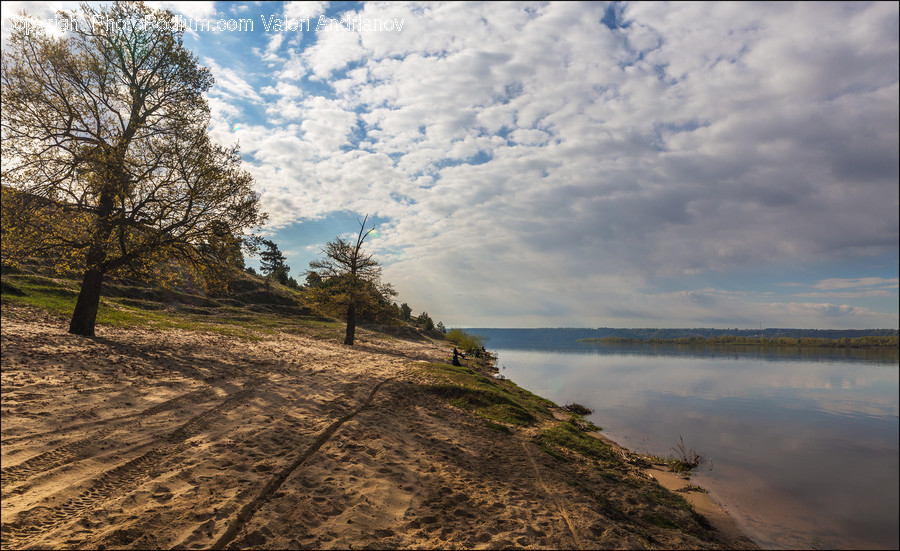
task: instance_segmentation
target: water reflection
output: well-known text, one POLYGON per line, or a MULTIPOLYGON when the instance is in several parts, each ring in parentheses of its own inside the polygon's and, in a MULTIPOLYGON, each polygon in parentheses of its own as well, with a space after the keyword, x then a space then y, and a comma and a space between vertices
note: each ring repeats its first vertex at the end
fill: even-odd
POLYGON ((674 344, 647 344, 583 343, 577 341, 567 346, 554 345, 527 347, 512 347, 508 349, 571 353, 606 355, 676 356, 708 358, 726 358, 737 359, 754 358, 764 361, 806 361, 823 362, 835 361, 844 363, 881 364, 890 366, 897 365, 900 356, 897 349, 864 349, 785 346, 674 344))
POLYGON ((882 353, 866 360, 864 351, 789 352, 785 350, 720 350, 666 345, 658 347, 636 346, 593 346, 577 352, 499 350, 499 365, 507 367, 503 373, 524 387, 559 403, 579 402, 596 409, 591 420, 604 427, 610 437, 635 450, 661 455, 669 454, 679 435, 691 446, 712 457, 715 469, 695 475, 760 544, 769 547, 810 548, 898 548, 898 414, 900 410, 897 361, 882 353))

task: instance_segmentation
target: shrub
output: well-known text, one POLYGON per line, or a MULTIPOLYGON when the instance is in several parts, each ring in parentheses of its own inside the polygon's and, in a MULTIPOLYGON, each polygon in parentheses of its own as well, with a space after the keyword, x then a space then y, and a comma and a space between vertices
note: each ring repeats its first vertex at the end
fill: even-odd
POLYGON ((459 348, 467 352, 472 352, 483 347, 484 343, 483 339, 479 336, 467 333, 461 329, 456 328, 448 330, 444 338, 453 343, 459 348))
POLYGON ((704 457, 694 449, 686 446, 681 436, 679 436, 679 442, 672 450, 675 452, 673 457, 670 458, 669 465, 672 470, 678 472, 688 472, 695 469, 705 461, 704 457))
POLYGON ((583 416, 593 413, 593 409, 578 403, 572 403, 564 406, 563 405, 563 409, 575 414, 583 416))

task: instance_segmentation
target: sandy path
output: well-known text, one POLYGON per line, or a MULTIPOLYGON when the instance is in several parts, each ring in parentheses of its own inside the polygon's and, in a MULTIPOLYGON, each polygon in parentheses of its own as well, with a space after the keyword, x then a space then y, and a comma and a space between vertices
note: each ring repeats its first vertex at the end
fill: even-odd
POLYGON ((421 387, 420 361, 446 360, 447 350, 438 346, 372 337, 364 331, 356 347, 285 334, 252 342, 201 332, 100 329, 101 338, 76 337, 65 333, 65 324, 28 311, 4 309, 2 337, 2 548, 42 548, 226 548, 564 548, 719 547, 712 538, 626 519, 629 491, 599 477, 586 465, 557 462, 531 442, 528 430, 505 436, 488 428, 481 420, 439 401, 421 387))

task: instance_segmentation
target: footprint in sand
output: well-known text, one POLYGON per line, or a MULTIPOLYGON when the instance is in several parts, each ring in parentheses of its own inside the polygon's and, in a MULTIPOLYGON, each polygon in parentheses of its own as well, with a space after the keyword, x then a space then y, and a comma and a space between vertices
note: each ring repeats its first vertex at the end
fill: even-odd
POLYGON ((164 486, 159 486, 154 488, 154 492, 151 496, 151 498, 158 502, 163 503, 171 500, 174 496, 170 489, 164 486))

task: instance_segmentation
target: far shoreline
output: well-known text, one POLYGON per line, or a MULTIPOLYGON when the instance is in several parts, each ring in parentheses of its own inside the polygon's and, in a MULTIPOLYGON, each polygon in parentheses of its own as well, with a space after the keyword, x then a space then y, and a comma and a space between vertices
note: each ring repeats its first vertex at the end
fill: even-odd
POLYGON ((752 346, 805 348, 820 348, 842 350, 897 350, 900 346, 900 339, 895 336, 874 336, 833 339, 810 337, 745 337, 728 335, 724 336, 702 337, 702 336, 674 338, 670 339, 656 338, 647 339, 611 336, 607 337, 585 338, 577 339, 577 342, 587 344, 598 344, 683 345, 747 347, 752 346))

